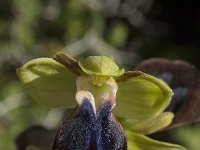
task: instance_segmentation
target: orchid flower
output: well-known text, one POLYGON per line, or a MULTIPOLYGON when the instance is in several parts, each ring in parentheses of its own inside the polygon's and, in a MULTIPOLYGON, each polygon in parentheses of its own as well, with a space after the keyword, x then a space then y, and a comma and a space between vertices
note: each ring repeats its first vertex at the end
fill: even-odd
POLYGON ((181 146, 158 141, 149 138, 146 135, 153 133, 167 126, 171 123, 174 116, 172 112, 163 112, 170 103, 173 92, 164 81, 139 71, 126 71, 119 68, 115 62, 111 58, 104 56, 90 56, 82 61, 78 61, 65 53, 59 52, 53 58, 38 58, 30 61, 17 70, 17 75, 27 91, 35 101, 49 108, 76 108, 71 117, 62 123, 58 129, 54 144, 53 149, 94 149, 101 150, 105 149, 114 150, 124 150, 128 149, 133 150, 186 150, 181 146))

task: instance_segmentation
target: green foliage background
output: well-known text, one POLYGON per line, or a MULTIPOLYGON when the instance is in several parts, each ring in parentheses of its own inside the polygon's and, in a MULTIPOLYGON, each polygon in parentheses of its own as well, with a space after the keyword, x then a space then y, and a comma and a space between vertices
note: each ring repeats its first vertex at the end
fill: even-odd
MULTIPOLYGON (((61 119, 63 110, 49 110, 33 102, 29 96, 25 93, 18 80, 15 71, 20 66, 33 58, 45 56, 50 58, 58 51, 63 50, 76 57, 82 57, 90 55, 100 54, 113 55, 118 63, 131 69, 138 63, 144 59, 154 57, 162 57, 172 59, 183 59, 195 64, 199 69, 200 65, 199 56, 199 41, 200 28, 198 19, 200 12, 197 5, 191 0, 189 4, 186 0, 179 4, 178 0, 165 2, 157 0, 151 1, 144 0, 142 3, 124 1, 124 3, 117 0, 110 4, 102 0, 99 2, 87 0, 29 0, 1 0, 0 3, 0 149, 9 150, 15 149, 15 137, 22 131, 31 125, 40 124, 46 125, 50 128, 56 127, 60 120, 55 120, 49 116, 53 115, 61 119), (122 9, 126 3, 131 9, 122 9), (135 12, 129 11, 134 9, 135 12), (113 8, 121 8, 116 10, 113 8)), ((200 136, 199 132, 200 128, 198 123, 182 127, 167 134, 170 140, 176 143, 183 144, 191 150, 197 150, 199 145, 198 140, 200 136)))

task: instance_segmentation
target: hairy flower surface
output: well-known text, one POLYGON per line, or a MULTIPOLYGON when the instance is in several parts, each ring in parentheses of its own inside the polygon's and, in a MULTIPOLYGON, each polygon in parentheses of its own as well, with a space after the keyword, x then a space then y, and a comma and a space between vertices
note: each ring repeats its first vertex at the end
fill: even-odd
POLYGON ((120 69, 111 58, 104 56, 91 56, 82 61, 78 61, 66 54, 61 52, 56 54, 54 58, 38 58, 30 61, 16 71, 18 76, 27 91, 32 97, 36 101, 41 104, 51 108, 57 108, 61 107, 68 108, 75 107, 75 111, 72 116, 63 122, 58 129, 54 144, 53 149, 64 149, 68 150, 77 149, 83 150, 87 149, 106 150, 124 150, 128 149, 133 150, 184 150, 185 148, 177 145, 156 141, 145 136, 169 125, 174 117, 173 113, 169 112, 163 112, 169 104, 173 93, 166 83, 159 79, 139 71, 131 71, 125 72, 124 69, 120 69), (126 140, 128 147, 126 146, 126 140))

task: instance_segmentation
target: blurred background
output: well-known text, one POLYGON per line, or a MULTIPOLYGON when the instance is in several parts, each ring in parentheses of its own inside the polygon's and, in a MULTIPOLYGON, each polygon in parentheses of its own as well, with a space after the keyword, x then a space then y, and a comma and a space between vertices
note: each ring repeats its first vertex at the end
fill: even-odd
MULTIPOLYGON (((166 58, 174 60, 177 59, 182 59, 194 64, 199 70, 200 66, 200 11, 200 7, 195 0, 167 0, 169 1, 160 0, 71 0, 0 0, 0 150, 15 150, 15 139, 17 135, 27 128, 33 125, 43 125, 50 129, 55 128, 63 117, 65 110, 58 109, 50 110, 35 103, 24 91, 16 75, 16 69, 26 62, 34 58, 41 57, 51 57, 58 51, 63 50, 72 56, 80 59, 89 55, 102 55, 113 56, 119 65, 123 66, 127 69, 132 69, 143 60, 154 57, 166 58)), ((168 136, 170 136, 172 142, 184 145, 190 150, 195 150, 199 149, 200 130, 200 123, 184 126, 170 132, 168 136)))

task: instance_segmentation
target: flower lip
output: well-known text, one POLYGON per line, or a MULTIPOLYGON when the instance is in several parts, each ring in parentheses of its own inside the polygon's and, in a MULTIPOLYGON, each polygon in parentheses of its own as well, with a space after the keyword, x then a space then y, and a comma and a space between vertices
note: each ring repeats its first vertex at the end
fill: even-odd
POLYGON ((96 75, 109 76, 116 77, 120 76, 125 73, 124 69, 119 69, 119 68, 115 62, 110 58, 106 56, 89 56, 89 57, 82 61, 79 61, 78 64, 83 71, 84 72, 87 74, 92 75, 96 75))

